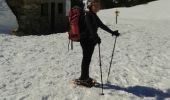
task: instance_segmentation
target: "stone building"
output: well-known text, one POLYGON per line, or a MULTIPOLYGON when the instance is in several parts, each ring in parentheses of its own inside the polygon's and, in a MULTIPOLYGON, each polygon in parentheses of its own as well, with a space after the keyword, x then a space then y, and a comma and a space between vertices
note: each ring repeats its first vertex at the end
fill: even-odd
POLYGON ((6 0, 6 1, 8 5, 11 9, 14 14, 15 15, 18 22, 18 29, 15 34, 18 35, 35 35, 50 34, 56 32, 62 32, 67 31, 68 27, 68 20, 67 15, 68 17, 68 12, 70 9, 71 5, 71 1, 69 0, 6 0))

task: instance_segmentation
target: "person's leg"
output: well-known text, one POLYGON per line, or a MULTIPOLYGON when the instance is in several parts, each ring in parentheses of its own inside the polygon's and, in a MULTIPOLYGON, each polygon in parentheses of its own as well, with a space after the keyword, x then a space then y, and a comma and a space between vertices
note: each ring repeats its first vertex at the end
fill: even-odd
POLYGON ((85 80, 89 78, 89 68, 92 56, 92 55, 94 51, 95 46, 92 42, 91 44, 91 41, 87 40, 84 40, 80 42, 81 44, 82 49, 83 53, 83 57, 81 67, 81 74, 80 78, 81 80, 85 80))

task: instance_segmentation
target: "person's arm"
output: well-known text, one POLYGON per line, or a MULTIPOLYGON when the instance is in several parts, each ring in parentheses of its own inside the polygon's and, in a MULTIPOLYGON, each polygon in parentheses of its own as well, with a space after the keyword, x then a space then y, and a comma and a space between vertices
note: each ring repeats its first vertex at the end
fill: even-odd
POLYGON ((113 35, 114 34, 115 36, 115 31, 113 31, 105 25, 103 23, 96 14, 97 25, 98 23, 99 27, 108 32, 112 34, 113 35))

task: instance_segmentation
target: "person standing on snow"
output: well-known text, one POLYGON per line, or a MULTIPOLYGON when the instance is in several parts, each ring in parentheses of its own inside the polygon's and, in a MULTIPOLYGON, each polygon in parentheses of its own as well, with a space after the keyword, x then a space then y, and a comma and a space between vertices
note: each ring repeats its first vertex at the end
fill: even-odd
MULTIPOLYGON (((90 78, 89 75, 89 68, 93 52, 94 52, 94 47, 95 49, 96 44, 100 44, 101 42, 101 40, 97 33, 97 31, 99 27, 108 32, 112 34, 113 35, 119 36, 121 34, 117 32, 119 31, 113 31, 110 29, 105 25, 102 22, 99 18, 96 13, 100 10, 100 0, 88 0, 87 3, 87 7, 89 11, 86 11, 85 17, 84 22, 85 20, 85 26, 83 30, 80 34, 80 43, 82 48, 83 54, 83 56, 81 66, 81 75, 78 80, 77 78, 75 81, 77 82, 74 82, 79 84, 77 85, 84 85, 82 86, 92 87, 94 82, 94 79, 90 78)), ((81 23, 81 20, 80 21, 81 23)))

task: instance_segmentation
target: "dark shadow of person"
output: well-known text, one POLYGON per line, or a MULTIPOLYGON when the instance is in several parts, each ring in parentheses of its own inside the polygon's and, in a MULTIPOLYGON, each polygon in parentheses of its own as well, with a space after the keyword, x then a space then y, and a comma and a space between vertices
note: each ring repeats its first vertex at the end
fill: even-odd
MULTIPOLYGON (((135 95, 139 97, 156 97, 156 100, 164 100, 166 98, 170 98, 170 89, 169 89, 165 92, 161 90, 150 87, 142 86, 132 86, 125 88, 126 87, 121 87, 116 85, 108 84, 103 84, 103 88, 106 89, 112 89, 116 90, 123 91, 134 94, 135 95)), ((101 88, 101 86, 98 86, 98 88, 101 88)))

